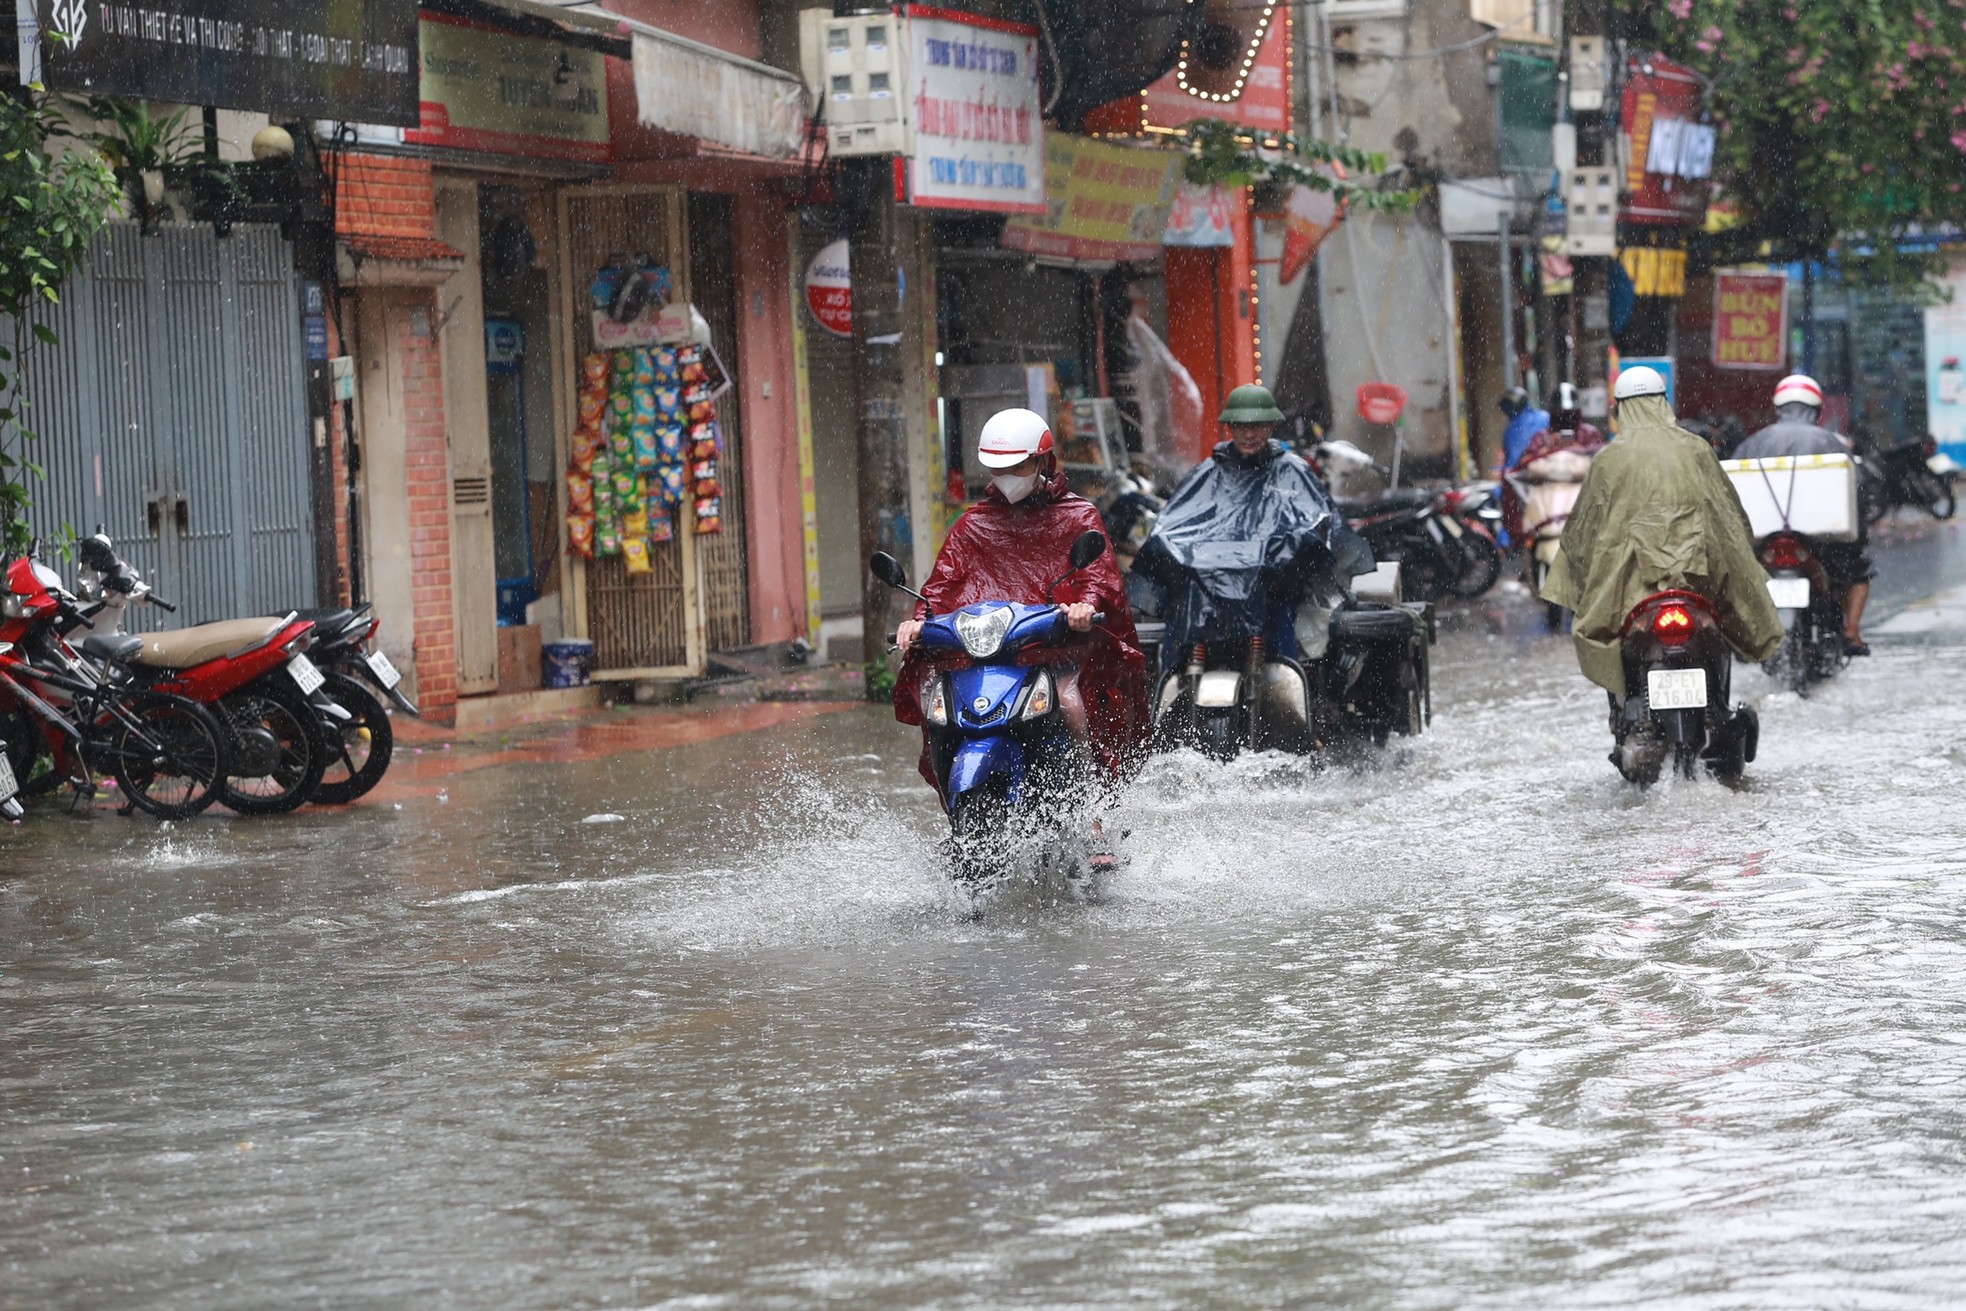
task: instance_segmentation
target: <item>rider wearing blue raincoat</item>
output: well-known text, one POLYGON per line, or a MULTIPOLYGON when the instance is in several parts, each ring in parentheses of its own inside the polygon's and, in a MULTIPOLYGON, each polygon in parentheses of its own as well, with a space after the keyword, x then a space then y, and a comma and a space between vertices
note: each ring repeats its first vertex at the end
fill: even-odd
POLYGON ((1345 580, 1374 567, 1370 550, 1346 524, 1322 481, 1308 463, 1268 435, 1284 417, 1266 388, 1245 385, 1232 392, 1220 420, 1231 435, 1181 483, 1162 511, 1132 570, 1163 591, 1168 654, 1193 644, 1263 636, 1270 652, 1293 659, 1299 654, 1293 619, 1313 579, 1324 570, 1345 580))

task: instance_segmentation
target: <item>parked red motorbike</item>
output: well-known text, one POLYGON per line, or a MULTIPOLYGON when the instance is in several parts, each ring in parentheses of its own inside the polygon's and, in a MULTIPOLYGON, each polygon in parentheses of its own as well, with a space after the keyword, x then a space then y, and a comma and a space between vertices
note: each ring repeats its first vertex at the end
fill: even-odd
POLYGON ((229 767, 225 732, 211 712, 194 701, 145 686, 132 677, 128 662, 141 640, 89 637, 76 652, 60 636, 58 628, 83 622, 84 615, 52 569, 26 557, 9 565, 0 599, 0 735, 6 746, 0 757, 0 791, 9 818, 21 814, 14 794, 29 795, 70 783, 83 795, 92 795, 99 772, 114 775, 129 806, 166 818, 187 818, 211 804, 229 767), (45 753, 51 768, 37 776, 33 767, 45 753))
POLYGON ((226 729, 232 766, 220 787, 218 799, 241 815, 288 812, 312 798, 332 757, 331 739, 323 717, 330 711, 311 700, 324 685, 325 675, 304 654, 314 641, 314 622, 296 616, 246 618, 142 635, 124 635, 121 630, 125 608, 136 602, 173 610, 116 557, 105 537, 84 538, 78 551, 87 579, 94 577, 92 604, 81 611, 65 635, 74 640, 84 634, 117 646, 134 680, 156 691, 181 696, 210 707, 226 729))

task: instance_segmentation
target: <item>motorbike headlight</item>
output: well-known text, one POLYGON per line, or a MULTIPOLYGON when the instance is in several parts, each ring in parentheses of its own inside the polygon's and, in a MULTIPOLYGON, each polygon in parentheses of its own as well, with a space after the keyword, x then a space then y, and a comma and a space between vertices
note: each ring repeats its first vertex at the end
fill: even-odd
POLYGON ((0 595, 0 614, 7 618, 25 618, 27 614, 26 599, 15 593, 8 591, 0 595))
POLYGON ((937 726, 946 726, 949 721, 945 680, 938 674, 932 674, 924 682, 920 699, 928 722, 937 726))
POLYGON ((968 654, 975 658, 985 658, 995 655, 1000 649, 1012 623, 1013 613, 1009 606, 997 606, 980 613, 964 612, 956 615, 955 626, 959 638, 968 654))
POLYGON ((1055 703, 1055 690, 1052 678, 1048 671, 1040 670, 1033 679, 1021 716, 1025 720, 1034 720, 1051 712, 1055 703))

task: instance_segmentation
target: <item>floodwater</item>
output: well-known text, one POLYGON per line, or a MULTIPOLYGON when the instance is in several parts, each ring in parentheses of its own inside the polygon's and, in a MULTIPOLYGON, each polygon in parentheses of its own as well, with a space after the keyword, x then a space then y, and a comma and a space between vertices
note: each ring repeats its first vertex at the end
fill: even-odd
POLYGON ((1362 769, 1309 770, 1294 760, 1162 761, 1125 802, 1131 861, 1089 906, 1011 895, 977 923, 961 919, 945 888, 907 734, 870 709, 637 758, 483 769, 402 802, 258 823, 35 816, 8 836, 0 885, 0 1307, 1469 1307, 1910 1308, 1953 1304, 1966 1277, 1966 710, 1955 693, 1966 647, 1966 605, 1956 598, 1882 630, 1874 656, 1807 701, 1772 694, 1756 671, 1735 683, 1763 706, 1762 754, 1738 792, 1704 780, 1633 791, 1609 767, 1602 697, 1577 677, 1566 644, 1474 616, 1438 648, 1435 733, 1362 769))

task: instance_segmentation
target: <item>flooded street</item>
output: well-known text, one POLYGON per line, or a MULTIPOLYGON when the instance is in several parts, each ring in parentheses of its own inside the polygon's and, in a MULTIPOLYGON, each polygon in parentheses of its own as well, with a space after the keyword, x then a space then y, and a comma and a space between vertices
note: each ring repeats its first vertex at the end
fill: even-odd
POLYGON ((1603 698, 1518 603, 1468 612, 1437 647, 1434 733, 1365 767, 1315 770, 1288 758, 1158 761, 1124 802, 1131 860, 1086 907, 1010 895, 978 923, 958 916, 936 855, 939 815, 913 769, 913 732, 864 707, 660 752, 555 764, 491 764, 338 813, 176 825, 41 810, 6 834, 0 886, 0 1307, 1493 1307, 1931 1307, 1951 1302, 1966 1272, 1965 748, 1966 556, 1951 525, 1882 550, 1874 656, 1803 701, 1741 668, 1735 689, 1762 706, 1761 754, 1740 791, 1702 780, 1634 791, 1610 767, 1603 698))

